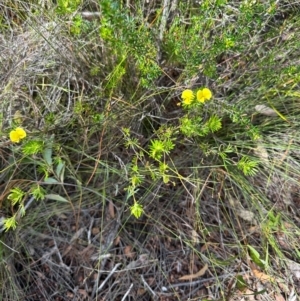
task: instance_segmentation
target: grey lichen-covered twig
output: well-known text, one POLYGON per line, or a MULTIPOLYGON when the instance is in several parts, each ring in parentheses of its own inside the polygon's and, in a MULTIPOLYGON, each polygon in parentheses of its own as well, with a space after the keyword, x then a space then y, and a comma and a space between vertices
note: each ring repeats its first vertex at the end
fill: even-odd
POLYGON ((177 6, 178 0, 171 0, 173 1, 168 0, 164 0, 163 7, 162 15, 160 24, 159 33, 159 39, 160 43, 163 39, 164 33, 165 32, 168 20, 171 15, 175 10, 177 6))

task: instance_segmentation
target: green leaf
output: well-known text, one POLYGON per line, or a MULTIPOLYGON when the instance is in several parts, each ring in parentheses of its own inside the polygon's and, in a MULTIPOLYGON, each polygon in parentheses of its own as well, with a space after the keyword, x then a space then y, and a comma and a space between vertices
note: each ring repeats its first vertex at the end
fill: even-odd
POLYGON ((264 269, 266 266, 266 261, 265 261, 260 258, 260 254, 251 246, 249 245, 247 246, 249 250, 249 254, 254 263, 255 263, 260 267, 264 269))
POLYGON ((163 180, 164 184, 168 184, 170 180, 170 179, 169 175, 164 174, 163 176, 163 180))
POLYGON ((19 208, 20 215, 22 218, 25 214, 26 213, 25 208, 23 204, 21 204, 19 208))
POLYGON ((23 197, 25 196, 25 192, 20 189, 21 188, 16 187, 16 188, 11 189, 10 193, 7 198, 12 201, 12 205, 18 204, 17 203, 22 201, 23 197))
POLYGON ((131 213, 133 215, 138 219, 143 213, 144 212, 143 209, 142 205, 141 205, 136 202, 135 202, 133 206, 130 207, 131 213))
POLYGON ((30 140, 23 145, 23 149, 22 150, 25 155, 34 155, 38 153, 43 151, 44 147, 44 142, 39 140, 30 140))
POLYGON ((4 222, 4 226, 5 230, 6 231, 12 228, 14 230, 15 230, 17 226, 16 215, 13 216, 9 218, 6 218, 4 222))
POLYGON ((46 197, 45 198, 52 200, 58 201, 61 202, 69 203, 69 201, 63 197, 57 194, 48 194, 44 196, 46 197))
POLYGON ((56 168, 56 174, 57 176, 61 182, 64 182, 64 178, 65 166, 65 162, 61 160, 60 160, 56 168))
POLYGON ((39 185, 35 185, 31 187, 30 192, 35 199, 38 200, 43 200, 45 197, 45 193, 46 193, 44 189, 39 185))
POLYGON ((155 139, 157 140, 151 140, 150 143, 151 143, 150 148, 150 157, 151 157, 158 160, 160 159, 165 151, 165 146, 163 141, 159 140, 155 139))
POLYGON ((258 167, 259 162, 255 160, 251 159, 247 156, 243 156, 238 162, 237 164, 237 168, 243 172, 245 176, 251 176, 255 175, 258 171, 257 167, 258 167))
POLYGON ((211 259, 213 263, 219 266, 223 266, 223 267, 232 265, 235 260, 236 260, 236 256, 230 256, 229 258, 225 259, 220 259, 214 256, 212 256, 211 259))
POLYGON ((44 182, 48 184, 57 184, 61 182, 59 182, 55 179, 51 177, 49 177, 45 179, 44 182))
POLYGON ((221 118, 220 118, 217 116, 214 115, 210 117, 206 124, 206 125, 211 132, 215 132, 222 128, 222 125, 221 118))
POLYGON ((49 147, 45 148, 45 149, 43 153, 43 157, 47 164, 51 167, 53 163, 52 158, 52 147, 49 147))
POLYGON ((241 275, 237 275, 236 280, 237 280, 236 285, 237 289, 240 291, 242 291, 246 289, 247 288, 247 284, 244 279, 241 275))

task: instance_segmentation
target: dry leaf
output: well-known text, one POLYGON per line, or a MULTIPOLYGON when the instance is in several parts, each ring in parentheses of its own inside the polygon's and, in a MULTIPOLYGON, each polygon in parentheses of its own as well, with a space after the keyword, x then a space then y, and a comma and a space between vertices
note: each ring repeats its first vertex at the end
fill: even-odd
POLYGON ((147 291, 143 288, 138 288, 137 293, 138 296, 141 296, 145 294, 146 292, 147 291))
POLYGON ((255 216, 253 212, 246 210, 242 209, 238 209, 237 212, 238 216, 242 218, 243 220, 251 222, 254 220, 254 216, 255 216))
POLYGON ((245 300, 250 301, 256 301, 256 299, 255 295, 253 291, 249 289, 245 289, 247 290, 241 294, 247 297, 240 300, 242 300, 247 301, 245 300))
POLYGON ((254 220, 254 213, 248 210, 243 209, 243 207, 240 201, 231 197, 229 197, 228 200, 230 204, 236 211, 236 212, 240 218, 241 216, 241 218, 246 221, 253 222, 254 220))
POLYGON ((200 252, 203 253, 211 247, 214 249, 216 249, 216 248, 219 244, 211 242, 207 242, 201 247, 200 252))
POLYGON ((86 290, 84 289, 80 289, 79 288, 78 293, 84 297, 85 298, 89 297, 88 296, 88 294, 86 290))
POLYGON ((288 300, 289 301, 296 301, 297 299, 297 297, 298 293, 296 296, 295 289, 293 288, 289 295, 288 300))
POLYGON ((198 244, 200 242, 198 233, 194 230, 192 230, 192 239, 193 245, 196 244, 198 244))
POLYGON ((148 256, 149 258, 148 254, 141 254, 138 259, 129 263, 126 267, 126 269, 134 269, 145 265, 148 264, 148 256))
POLYGON ((67 219, 69 217, 63 213, 60 213, 56 216, 59 218, 63 219, 67 219))
POLYGON ((62 255, 64 257, 65 256, 70 252, 73 247, 73 246, 71 243, 65 250, 62 255))
POLYGON ((252 271, 255 277, 261 281, 264 282, 272 281, 276 280, 272 277, 256 269, 252 269, 252 271))
POLYGON ((135 255, 134 251, 133 253, 132 250, 132 246, 129 245, 124 248, 124 253, 127 258, 133 258, 135 255))
POLYGON ((84 226, 83 228, 81 228, 77 231, 75 233, 72 237, 70 241, 70 243, 74 242, 75 240, 79 239, 79 238, 85 230, 84 226))
POLYGON ((288 295, 290 293, 290 289, 285 279, 280 279, 278 280, 277 278, 277 282, 278 286, 282 292, 288 295))
POLYGON ((276 111, 269 107, 265 105, 256 105, 255 108, 256 111, 261 114, 268 116, 278 116, 278 113, 277 115, 276 111))
POLYGON ((149 277, 148 279, 147 277, 147 282, 150 287, 154 285, 156 281, 156 278, 154 277, 149 277))
POLYGON ((121 237, 119 236, 117 236, 114 241, 114 246, 120 245, 119 244, 121 240, 121 237))
POLYGON ((97 227, 93 227, 91 232, 92 232, 93 235, 98 235, 96 234, 100 233, 100 229, 97 227))
POLYGON ((201 247, 200 252, 203 253, 208 249, 209 245, 210 244, 206 243, 201 247))
POLYGON ((280 294, 276 294, 275 296, 274 294, 275 301, 286 301, 284 297, 280 294))
POLYGON ((208 268, 208 266, 206 263, 203 268, 197 272, 198 273, 183 276, 178 279, 181 280, 192 280, 196 278, 200 277, 204 275, 208 268))
POLYGON ((292 274, 299 280, 300 280, 300 264, 297 263, 291 260, 288 260, 287 262, 287 266, 292 274))
POLYGON ((108 209, 110 217, 110 218, 114 219, 115 217, 115 213, 114 206, 112 201, 109 201, 108 205, 108 209))
POLYGON ((40 272, 36 271, 35 272, 39 277, 40 278, 43 280, 47 279, 46 278, 44 274, 40 272))
POLYGON ((269 156, 267 151, 265 147, 260 144, 254 149, 255 156, 256 155, 266 163, 269 163, 269 156))
POLYGON ((260 234, 259 229, 260 231, 259 226, 252 226, 248 229, 248 233, 253 234, 254 233, 258 233, 259 232, 260 234))
POLYGON ((284 232, 279 231, 276 233, 276 237, 278 242, 281 247, 287 250, 289 250, 291 247, 289 243, 289 241, 284 232))
POLYGON ((176 262, 176 272, 179 273, 181 272, 182 268, 182 264, 178 259, 176 262))
POLYGON ((66 293, 66 296, 71 299, 75 298, 74 297, 74 294, 73 293, 69 291, 69 292, 66 293))
POLYGON ((293 229, 294 227, 294 225, 290 223, 286 222, 283 222, 283 224, 284 228, 289 229, 293 229))

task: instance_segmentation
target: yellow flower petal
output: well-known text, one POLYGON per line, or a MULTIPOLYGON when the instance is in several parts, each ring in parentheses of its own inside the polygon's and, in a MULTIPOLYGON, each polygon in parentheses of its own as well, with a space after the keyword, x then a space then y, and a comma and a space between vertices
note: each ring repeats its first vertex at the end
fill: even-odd
POLYGON ((20 142, 20 138, 18 134, 15 130, 14 130, 10 132, 10 140, 14 143, 18 143, 20 142))
POLYGON ((19 128, 15 128, 17 129, 11 131, 9 135, 10 136, 10 140, 14 143, 19 143, 21 139, 22 139, 26 137, 26 133, 24 129, 17 127, 19 128))
POLYGON ((200 102, 204 103, 205 102, 205 98, 203 94, 203 91, 202 90, 198 90, 197 93, 197 100, 200 102))
POLYGON ((203 103, 207 100, 210 100, 212 96, 212 92, 207 88, 203 88, 205 89, 199 90, 197 92, 197 99, 198 101, 203 103))
POLYGON ((189 105, 191 104, 194 99, 195 96, 194 95, 193 91, 189 89, 187 89, 183 91, 181 97, 183 101, 183 104, 188 106, 189 105))
POLYGON ((212 92, 207 88, 205 88, 202 90, 203 96, 204 96, 206 100, 210 100, 212 96, 212 92))
POLYGON ((22 139, 26 137, 26 133, 25 130, 19 127, 15 129, 15 130, 18 134, 21 140, 22 139))

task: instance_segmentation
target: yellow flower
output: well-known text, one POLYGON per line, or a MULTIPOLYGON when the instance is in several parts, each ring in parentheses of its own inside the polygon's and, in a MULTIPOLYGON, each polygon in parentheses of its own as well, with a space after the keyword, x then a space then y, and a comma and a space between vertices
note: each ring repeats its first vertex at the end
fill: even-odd
POLYGON ((25 138, 26 137, 26 133, 25 130, 19 127, 17 128, 16 129, 11 131, 10 134, 10 140, 14 143, 19 143, 21 139, 25 138))
POLYGON ((198 101, 203 103, 207 100, 210 100, 212 96, 212 92, 207 88, 203 88, 205 89, 199 90, 197 92, 197 99, 198 101))
POLYGON ((187 89, 183 91, 181 97, 183 101, 183 105, 188 106, 191 104, 194 99, 194 94, 192 90, 187 89))

